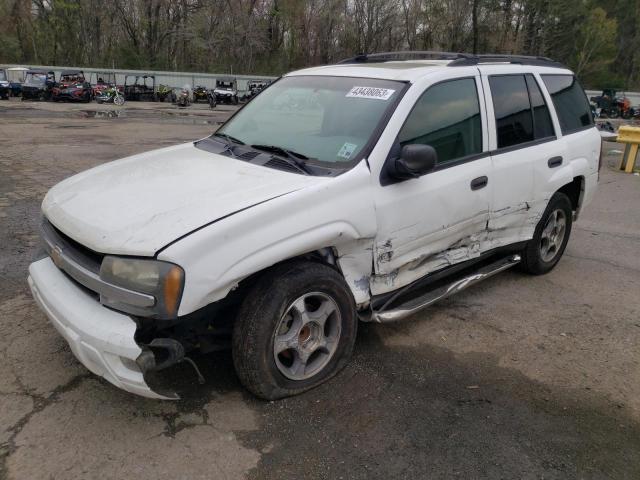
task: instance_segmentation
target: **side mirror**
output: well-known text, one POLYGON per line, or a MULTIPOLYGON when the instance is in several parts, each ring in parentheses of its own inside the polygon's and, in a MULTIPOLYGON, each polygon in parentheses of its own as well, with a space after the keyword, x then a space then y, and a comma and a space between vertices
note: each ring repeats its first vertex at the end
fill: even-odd
POLYGON ((437 162, 437 152, 432 146, 421 144, 410 144, 404 146, 401 151, 401 155, 389 164, 390 170, 389 172, 390 176, 398 180, 404 180, 413 178, 417 178, 434 170, 437 162))

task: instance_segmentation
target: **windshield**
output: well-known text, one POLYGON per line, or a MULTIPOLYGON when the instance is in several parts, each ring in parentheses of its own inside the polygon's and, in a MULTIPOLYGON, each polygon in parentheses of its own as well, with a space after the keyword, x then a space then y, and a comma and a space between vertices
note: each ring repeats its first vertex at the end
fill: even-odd
POLYGON ((40 73, 28 73, 26 79, 25 83, 34 84, 45 84, 46 80, 46 74, 40 73))
POLYGON ((230 136, 248 145, 270 145, 293 151, 313 160, 333 163, 348 163, 355 160, 369 140, 385 112, 403 88, 403 83, 384 80, 343 77, 302 76, 283 78, 263 91, 226 123, 217 133, 230 136))

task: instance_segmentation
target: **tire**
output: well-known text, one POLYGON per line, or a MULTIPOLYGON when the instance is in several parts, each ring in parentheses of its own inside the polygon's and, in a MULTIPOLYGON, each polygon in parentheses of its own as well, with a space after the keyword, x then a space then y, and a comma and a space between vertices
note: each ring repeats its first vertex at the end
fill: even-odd
POLYGON ((342 276, 329 266, 306 261, 285 263, 269 270, 258 280, 242 303, 234 325, 232 353, 236 372, 242 384, 251 392, 262 399, 273 400, 302 393, 317 386, 331 378, 347 364, 352 354, 357 332, 357 318, 354 300, 342 276), (279 342, 282 351, 276 355, 276 346, 279 342), (305 364, 300 355, 308 355, 305 364), (294 344, 293 349, 282 346, 294 344), (305 305, 301 310, 295 305, 305 305), (326 347, 318 346, 326 341, 326 347), (310 321, 301 328, 304 321, 310 321), (303 363, 302 371, 298 368, 303 363))
POLYGON ((546 274, 554 268, 562 256, 566 247, 571 233, 573 214, 571 201, 564 193, 556 192, 551 198, 535 230, 533 238, 529 241, 522 254, 521 269, 529 274, 538 275, 546 274))

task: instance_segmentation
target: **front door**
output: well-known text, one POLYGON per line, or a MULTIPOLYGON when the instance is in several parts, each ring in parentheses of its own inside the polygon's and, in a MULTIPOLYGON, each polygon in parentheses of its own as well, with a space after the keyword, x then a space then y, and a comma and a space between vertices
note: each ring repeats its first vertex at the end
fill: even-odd
POLYGON ((431 272, 478 256, 484 250, 492 186, 491 158, 485 150, 486 139, 483 127, 487 122, 483 116, 484 100, 478 93, 481 89, 479 74, 474 74, 433 84, 420 95, 401 128, 390 154, 397 156, 403 146, 410 144, 425 144, 433 146, 439 155, 435 171, 418 178, 387 185, 377 185, 375 193, 378 231, 374 244, 374 277, 371 283, 372 294, 376 295, 395 290, 431 272))

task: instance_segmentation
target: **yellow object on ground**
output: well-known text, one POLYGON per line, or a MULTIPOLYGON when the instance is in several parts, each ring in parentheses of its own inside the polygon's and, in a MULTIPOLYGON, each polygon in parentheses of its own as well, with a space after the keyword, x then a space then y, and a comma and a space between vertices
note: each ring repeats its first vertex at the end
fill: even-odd
POLYGON ((618 131, 617 142, 625 144, 625 149, 620 166, 620 170, 623 170, 628 173, 632 173, 636 162, 638 152, 638 148, 640 144, 640 127, 621 126, 618 131))

